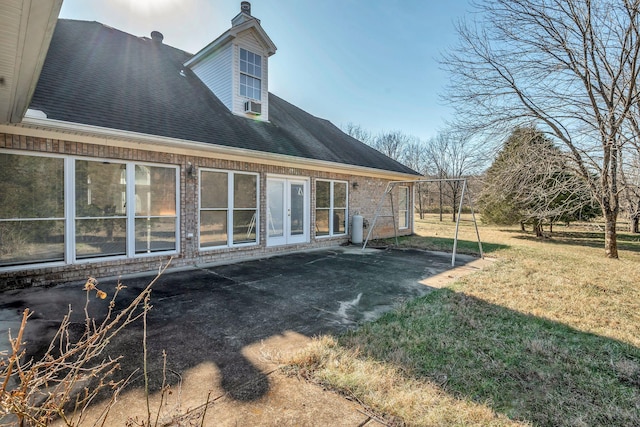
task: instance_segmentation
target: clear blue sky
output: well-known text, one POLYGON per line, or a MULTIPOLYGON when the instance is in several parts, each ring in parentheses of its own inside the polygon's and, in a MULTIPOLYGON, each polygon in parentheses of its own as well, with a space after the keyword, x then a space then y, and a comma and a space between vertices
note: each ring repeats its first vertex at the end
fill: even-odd
MULTIPOLYGON (((448 77, 439 67, 438 60, 441 53, 457 41, 453 23, 470 10, 468 0, 315 0, 252 0, 252 15, 261 20, 262 26, 278 48, 276 54, 269 58, 269 91, 316 116, 327 119, 340 127, 351 121, 374 133, 396 130, 425 139, 434 136, 452 112, 439 101, 448 77)), ((231 19, 240 11, 240 0, 64 0, 60 17, 65 18, 97 21, 137 36, 149 36, 152 29, 163 33, 165 43, 194 54, 230 27, 231 19)))

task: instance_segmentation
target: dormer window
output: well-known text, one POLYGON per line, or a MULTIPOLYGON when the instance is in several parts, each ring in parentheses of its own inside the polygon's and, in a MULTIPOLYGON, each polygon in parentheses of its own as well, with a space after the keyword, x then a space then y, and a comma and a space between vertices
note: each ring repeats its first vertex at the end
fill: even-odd
POLYGON ((240 95, 257 100, 261 100, 262 61, 262 57, 259 55, 242 48, 240 48, 240 95))

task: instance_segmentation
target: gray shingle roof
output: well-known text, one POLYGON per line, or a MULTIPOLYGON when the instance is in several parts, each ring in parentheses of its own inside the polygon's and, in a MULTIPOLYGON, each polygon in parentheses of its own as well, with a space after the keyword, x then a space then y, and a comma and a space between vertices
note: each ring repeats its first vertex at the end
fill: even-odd
POLYGON ((269 122, 261 122, 234 115, 188 69, 181 76, 182 64, 193 55, 181 50, 108 27, 100 23, 59 19, 30 108, 43 111, 51 119, 115 129, 292 156, 416 175, 417 173, 344 133, 328 121, 315 117, 274 95, 269 93, 269 122))

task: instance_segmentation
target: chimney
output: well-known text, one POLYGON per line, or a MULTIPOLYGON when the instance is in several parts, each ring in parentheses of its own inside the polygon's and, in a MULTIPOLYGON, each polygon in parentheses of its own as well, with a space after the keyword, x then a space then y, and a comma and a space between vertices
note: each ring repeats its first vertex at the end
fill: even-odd
POLYGON ((152 31, 151 34, 151 38, 153 41, 154 42, 158 44, 162 44, 164 36, 163 35, 163 34, 158 31, 152 31))
POLYGON ((248 1, 242 1, 241 4, 241 13, 245 13, 250 16, 251 16, 251 3, 248 1))

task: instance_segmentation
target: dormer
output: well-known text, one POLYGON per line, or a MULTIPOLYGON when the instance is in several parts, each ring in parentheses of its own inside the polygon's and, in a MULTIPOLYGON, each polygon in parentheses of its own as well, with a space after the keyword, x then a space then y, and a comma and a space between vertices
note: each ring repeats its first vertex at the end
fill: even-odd
POLYGON ((243 0, 240 13, 232 19, 232 27, 196 54, 188 61, 184 65, 192 70, 196 75, 220 100, 232 113, 257 120, 268 121, 268 58, 275 53, 276 47, 261 26, 259 20, 251 15, 251 6, 249 2, 243 0))

